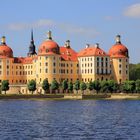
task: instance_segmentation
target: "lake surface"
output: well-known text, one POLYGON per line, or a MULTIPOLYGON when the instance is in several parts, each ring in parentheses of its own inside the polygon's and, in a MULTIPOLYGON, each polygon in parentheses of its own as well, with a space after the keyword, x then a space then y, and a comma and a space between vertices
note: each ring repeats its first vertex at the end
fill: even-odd
POLYGON ((35 100, 0 100, 0 140, 95 140, 140 140, 140 101, 132 100, 133 101, 127 100, 110 101, 106 100, 75 100, 57 101, 35 100))

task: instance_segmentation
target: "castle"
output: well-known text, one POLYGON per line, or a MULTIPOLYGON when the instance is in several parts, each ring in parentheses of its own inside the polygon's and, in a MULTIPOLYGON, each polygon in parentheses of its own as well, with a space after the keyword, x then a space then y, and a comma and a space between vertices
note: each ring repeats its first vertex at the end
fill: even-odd
POLYGON ((94 45, 87 44, 81 51, 77 53, 71 46, 69 40, 67 40, 64 46, 59 46, 52 38, 51 31, 48 32, 47 38, 39 47, 37 54, 36 49, 34 42, 33 35, 33 30, 31 33, 31 40, 29 48, 29 52, 27 53, 27 57, 13 57, 13 50, 6 44, 6 40, 4 36, 2 37, 0 47, 0 85, 3 80, 8 80, 10 84, 10 92, 14 92, 21 91, 23 94, 28 92, 27 88, 27 84, 31 79, 35 80, 38 86, 38 89, 41 93, 42 89, 40 85, 41 85, 44 79, 48 78, 50 84, 54 78, 60 83, 65 79, 74 83, 78 79, 87 83, 87 82, 97 80, 114 80, 118 83, 121 83, 126 80, 129 80, 129 57, 128 50, 121 42, 120 35, 117 35, 115 44, 111 47, 108 53, 101 49, 98 43, 94 45))

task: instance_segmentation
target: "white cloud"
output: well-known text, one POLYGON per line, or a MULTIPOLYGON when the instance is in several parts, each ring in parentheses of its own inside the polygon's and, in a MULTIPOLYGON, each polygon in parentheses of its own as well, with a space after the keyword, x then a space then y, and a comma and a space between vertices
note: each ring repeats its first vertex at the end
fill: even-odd
POLYGON ((93 37, 99 34, 99 32, 98 32, 92 27, 86 27, 74 25, 70 24, 62 23, 58 25, 60 29, 70 34, 75 34, 87 36, 93 37))
POLYGON ((59 23, 52 20, 46 19, 42 19, 34 22, 28 23, 13 23, 6 25, 6 28, 10 30, 17 31, 23 30, 26 29, 36 28, 47 27, 52 27, 50 28, 54 27, 59 29, 69 34, 81 35, 83 36, 94 37, 100 33, 98 32, 92 27, 88 27, 80 26, 72 24, 64 23, 61 22, 59 23))
POLYGON ((124 10, 124 15, 128 17, 136 18, 140 18, 140 3, 136 3, 138 4, 134 4, 128 7, 124 10))
POLYGON ((53 26, 54 24, 54 22, 52 20, 42 19, 35 22, 29 23, 12 23, 8 25, 7 24, 8 29, 13 30, 22 30, 30 28, 31 29, 32 28, 36 28, 48 26, 53 26))

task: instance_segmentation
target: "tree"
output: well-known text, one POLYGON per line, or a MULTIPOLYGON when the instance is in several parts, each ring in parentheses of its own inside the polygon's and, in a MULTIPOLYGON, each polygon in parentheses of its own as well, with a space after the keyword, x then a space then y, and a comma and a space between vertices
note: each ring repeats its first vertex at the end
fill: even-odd
POLYGON ((55 91, 56 90, 60 87, 59 86, 58 82, 54 79, 51 84, 51 89, 55 91))
POLYGON ((98 80, 94 80, 96 81, 93 81, 93 85, 94 89, 93 87, 94 90, 95 88, 97 95, 100 90, 101 88, 100 82, 98 80))
POLYGON ((140 79, 135 81, 136 90, 139 94, 140 90, 140 79))
POLYGON ((27 87, 28 85, 28 90, 32 92, 33 95, 33 93, 36 89, 36 81, 34 80, 32 80, 28 82, 27 87))
POLYGON ((87 86, 87 87, 90 91, 91 92, 94 88, 93 82, 91 81, 90 81, 87 86))
POLYGON ((135 80, 140 79, 140 63, 136 64, 130 64, 129 67, 129 74, 130 80, 135 80))
POLYGON ((84 93, 84 92, 87 88, 87 86, 85 82, 81 82, 80 85, 80 89, 82 92, 83 95, 84 93))
POLYGON ((50 86, 47 79, 44 79, 42 85, 42 87, 45 92, 46 95, 47 91, 47 89, 48 91, 50 86))
POLYGON ((68 86, 68 90, 71 92, 73 92, 73 83, 71 82, 69 82, 68 86))
POLYGON ((127 92, 132 92, 130 93, 134 92, 135 88, 135 82, 133 81, 128 81, 128 80, 124 82, 122 86, 122 89, 123 91, 129 93, 127 92))
POLYGON ((116 92, 118 88, 118 84, 113 80, 109 80, 108 83, 108 91, 112 93, 112 92, 116 92))
POLYGON ((101 90, 104 94, 105 91, 105 93, 109 91, 108 90, 109 85, 107 81, 102 81, 101 84, 101 90))
POLYGON ((3 80, 1 85, 1 89, 3 92, 4 90, 6 95, 6 92, 8 89, 9 91, 9 81, 7 80, 3 80))
POLYGON ((80 82, 81 81, 77 80, 76 81, 74 84, 74 88, 77 92, 78 94, 78 90, 80 89, 80 82))
POLYGON ((66 91, 68 88, 68 84, 67 80, 64 80, 62 83, 62 87, 63 91, 66 91))

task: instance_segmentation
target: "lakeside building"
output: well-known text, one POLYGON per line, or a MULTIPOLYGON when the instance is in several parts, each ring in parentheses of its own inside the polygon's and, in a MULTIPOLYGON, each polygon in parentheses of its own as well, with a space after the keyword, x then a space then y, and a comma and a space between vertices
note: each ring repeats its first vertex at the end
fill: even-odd
POLYGON ((36 49, 34 42, 33 35, 33 30, 31 33, 31 39, 29 47, 29 52, 27 53, 27 57, 14 57, 12 49, 6 44, 6 40, 4 36, 2 37, 0 47, 0 85, 3 80, 8 80, 10 84, 10 92, 14 93, 18 91, 24 93, 28 92, 27 88, 27 84, 30 80, 34 79, 37 83, 39 92, 43 91, 42 90, 40 85, 42 84, 43 80, 47 78, 50 84, 54 78, 60 83, 65 79, 74 83, 78 79, 81 81, 87 82, 97 80, 114 80, 118 83, 121 83, 126 80, 129 80, 129 59, 128 50, 121 42, 120 35, 117 35, 115 44, 111 47, 108 53, 101 49, 98 43, 94 45, 87 44, 86 47, 77 53, 71 46, 68 39, 64 45, 65 46, 59 46, 52 38, 51 31, 48 32, 47 38, 39 47, 37 54, 36 49))

